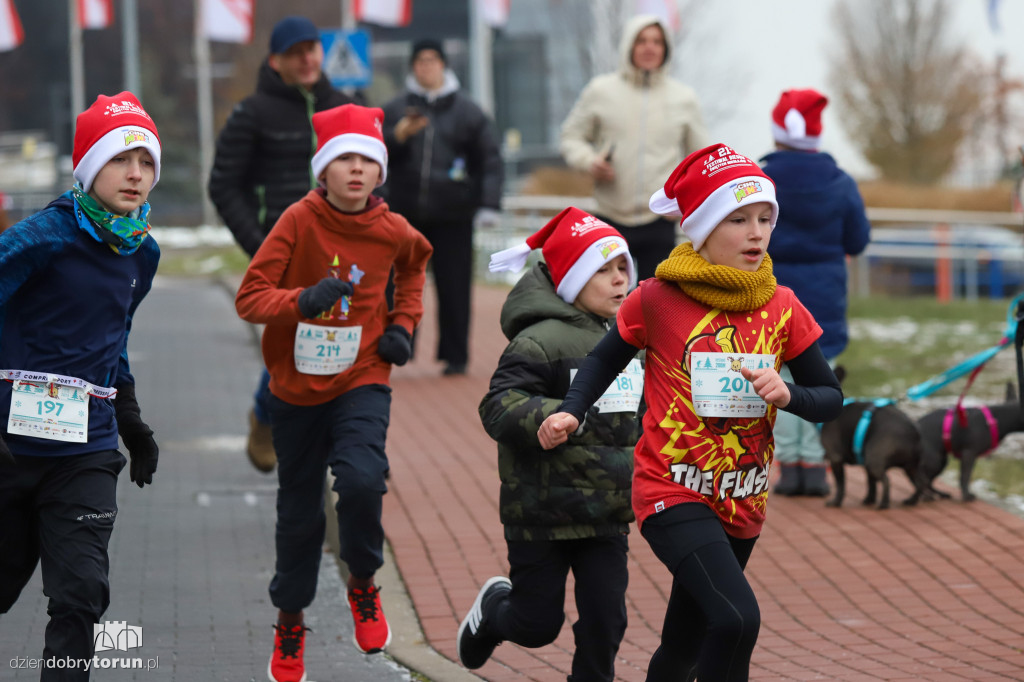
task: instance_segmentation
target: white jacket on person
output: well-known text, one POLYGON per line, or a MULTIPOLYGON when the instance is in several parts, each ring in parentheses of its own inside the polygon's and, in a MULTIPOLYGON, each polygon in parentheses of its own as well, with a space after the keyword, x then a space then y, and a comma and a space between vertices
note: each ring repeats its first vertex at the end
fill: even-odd
POLYGON ((625 26, 620 46, 620 66, 617 71, 594 77, 584 88, 562 126, 560 152, 571 167, 589 172, 592 163, 612 150, 611 162, 615 173, 615 181, 596 183, 594 192, 599 214, 622 225, 633 226, 651 222, 657 218, 648 208, 650 196, 661 187, 675 168, 688 154, 710 144, 695 91, 666 74, 671 57, 671 35, 666 25, 655 15, 640 15, 630 20, 625 26), (641 31, 651 25, 660 25, 666 39, 666 57, 660 68, 649 72, 637 70, 631 60, 634 42, 641 31))

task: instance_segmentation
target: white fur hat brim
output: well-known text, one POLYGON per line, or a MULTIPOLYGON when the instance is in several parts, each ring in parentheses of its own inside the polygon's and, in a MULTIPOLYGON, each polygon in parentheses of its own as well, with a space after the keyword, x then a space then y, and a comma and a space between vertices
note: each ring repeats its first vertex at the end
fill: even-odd
POLYGON ((821 136, 811 136, 794 134, 776 123, 772 122, 771 127, 772 129, 773 139, 777 142, 792 148, 805 151, 813 151, 820 148, 821 136))
MULTIPOLYGON (((699 206, 683 219, 681 226, 683 231, 690 239, 695 250, 699 250, 707 238, 716 227, 733 212, 745 205, 762 202, 770 203, 772 209, 770 228, 774 229, 779 213, 774 184, 766 177, 753 175, 733 179, 719 187, 706 198, 699 206)), ((657 214, 668 216, 682 216, 683 214, 677 201, 668 197, 662 188, 653 194, 649 202, 650 209, 657 214)))
POLYGON ((141 126, 129 125, 112 129, 97 140, 82 157, 73 171, 73 176, 82 186, 85 193, 89 192, 97 174, 109 161, 124 152, 141 147, 148 150, 154 163, 154 178, 150 188, 154 188, 160 178, 161 158, 161 147, 159 139, 153 131, 141 126))
POLYGON ((619 237, 609 236, 595 240, 576 260, 560 281, 555 291, 566 303, 573 304, 582 289, 598 270, 610 261, 621 255, 625 255, 629 280, 629 290, 633 289, 637 282, 637 277, 626 241, 619 237))
POLYGON ((380 175, 376 184, 380 186, 386 181, 388 158, 387 148, 383 142, 373 137, 357 133, 345 133, 329 139, 314 155, 311 162, 312 172, 322 186, 321 176, 329 164, 340 156, 347 153, 356 153, 377 162, 381 169, 380 175))

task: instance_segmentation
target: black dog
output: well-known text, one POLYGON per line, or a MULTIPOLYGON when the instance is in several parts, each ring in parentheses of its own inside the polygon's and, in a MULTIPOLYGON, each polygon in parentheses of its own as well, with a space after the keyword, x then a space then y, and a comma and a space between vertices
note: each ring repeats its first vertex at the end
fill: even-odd
MULTIPOLYGON (((913 421, 895 405, 876 406, 873 402, 858 402, 846 404, 838 418, 822 425, 821 440, 835 480, 835 495, 825 505, 832 507, 841 506, 845 493, 844 464, 863 464, 868 474, 868 492, 863 501, 864 505, 876 504, 877 483, 882 483, 882 495, 877 505, 878 509, 887 509, 890 503, 890 488, 886 470, 892 467, 903 468, 915 489, 915 493, 902 504, 915 505, 927 488, 927 483, 919 470, 922 453, 921 435, 913 421), (862 436, 858 445, 857 430, 866 411, 870 414, 870 421, 861 426, 862 436)), ((836 367, 835 372, 840 381, 846 376, 843 367, 836 367)))
POLYGON ((976 497, 968 490, 976 460, 992 450, 1010 433, 1024 431, 1024 418, 1013 384, 1009 383, 1007 387, 1006 402, 988 406, 984 409, 977 407, 965 408, 966 427, 961 426, 959 417, 954 410, 940 409, 928 413, 918 420, 918 427, 921 433, 924 449, 921 462, 921 471, 927 482, 926 500, 933 496, 949 498, 948 494, 935 489, 931 484, 947 465, 948 455, 952 454, 960 460, 960 479, 961 497, 964 502, 972 501, 976 497))

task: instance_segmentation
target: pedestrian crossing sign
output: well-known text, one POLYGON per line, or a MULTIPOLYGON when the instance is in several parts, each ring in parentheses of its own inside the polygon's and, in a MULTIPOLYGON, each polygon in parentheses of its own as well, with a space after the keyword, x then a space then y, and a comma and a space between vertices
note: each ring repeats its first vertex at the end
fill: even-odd
POLYGON ((372 80, 372 70, 370 66, 370 41, 369 32, 362 30, 321 31, 321 39, 324 50, 324 71, 334 87, 341 88, 347 87, 360 88, 369 86, 372 80))

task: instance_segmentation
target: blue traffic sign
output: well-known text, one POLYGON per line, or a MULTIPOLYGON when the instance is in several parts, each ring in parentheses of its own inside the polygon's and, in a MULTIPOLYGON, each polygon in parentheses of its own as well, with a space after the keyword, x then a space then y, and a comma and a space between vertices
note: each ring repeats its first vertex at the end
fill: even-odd
POLYGON ((340 88, 347 87, 361 88, 369 86, 372 80, 372 70, 370 64, 370 37, 368 32, 363 30, 338 30, 336 31, 321 31, 321 39, 324 50, 324 62, 323 69, 333 86, 340 88))

